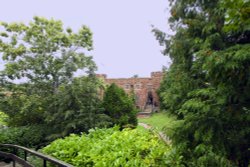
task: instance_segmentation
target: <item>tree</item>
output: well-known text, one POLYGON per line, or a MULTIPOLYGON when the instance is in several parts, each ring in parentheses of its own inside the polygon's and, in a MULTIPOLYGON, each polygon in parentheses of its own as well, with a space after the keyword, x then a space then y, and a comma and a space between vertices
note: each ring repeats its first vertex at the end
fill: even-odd
POLYGON ((50 85, 51 91, 55 92, 60 84, 69 82, 72 79, 73 75, 77 70, 84 69, 89 73, 93 72, 95 69, 95 65, 91 57, 85 56, 84 51, 92 49, 92 34, 88 28, 84 25, 77 33, 73 33, 72 28, 63 29, 63 25, 61 21, 53 20, 54 19, 49 20, 39 17, 34 17, 34 21, 26 25, 22 23, 10 23, 10 24, 2 22, 1 25, 4 31, 0 32, 0 52, 3 53, 2 58, 6 63, 4 73, 7 76, 12 80, 17 79, 23 79, 32 83, 46 83, 50 85))
POLYGON ((0 51, 2 58, 5 62, 5 68, 1 73, 1 84, 9 94, 1 96, 0 103, 0 110, 7 114, 9 126, 26 126, 45 125, 50 127, 50 136, 57 137, 65 136, 70 133, 79 133, 95 127, 104 127, 110 125, 110 120, 107 115, 103 114, 98 97, 98 89, 100 85, 95 77, 94 73, 96 66, 91 56, 86 56, 84 53, 92 49, 92 33, 86 26, 82 26, 76 34, 69 28, 64 30, 62 22, 53 19, 49 20, 39 17, 34 17, 34 20, 27 25, 20 23, 1 23, 0 42, 0 51), (74 73, 80 70, 85 74, 83 78, 74 78, 74 73), (16 83, 16 79, 22 80, 22 83, 16 83), (8 87, 4 84, 8 82, 8 87))
POLYGON ((104 96, 103 101, 103 106, 105 110, 105 114, 106 114, 111 117, 113 124, 116 124, 122 127, 123 127, 129 124, 135 126, 137 125, 137 121, 136 114, 137 112, 134 105, 132 98, 131 98, 126 94, 124 90, 120 88, 116 85, 113 82, 107 89, 104 96))
POLYGON ((82 132, 87 132, 89 129, 97 127, 102 128, 111 126, 111 120, 109 116, 105 114, 103 109, 102 109, 100 97, 98 93, 99 89, 102 85, 101 81, 97 78, 93 76, 89 77, 84 77, 74 78, 71 84, 64 84, 59 87, 58 93, 54 96, 54 100, 53 107, 51 107, 51 110, 47 116, 47 120, 49 124, 56 129, 54 137, 60 136, 65 136, 71 133, 75 133, 78 134, 82 132))
MULTIPOLYGON (((6 23, 2 22, 1 25, 3 30, 0 33, 0 53, 2 53, 2 58, 5 62, 5 68, 1 73, 1 77, 4 82, 8 81, 13 83, 17 78, 24 82, 22 90, 16 92, 15 85, 8 89, 13 93, 11 97, 6 97, 5 100, 19 100, 24 99, 16 103, 21 105, 16 109, 23 113, 21 108, 24 107, 27 111, 26 115, 35 115, 38 110, 48 111, 48 105, 45 103, 53 104, 53 95, 57 93, 58 87, 62 84, 66 84, 72 81, 74 73, 78 70, 85 70, 88 74, 92 74, 96 67, 90 56, 85 56, 84 51, 92 49, 92 34, 88 28, 84 25, 76 34, 70 29, 72 28, 63 29, 63 25, 61 21, 53 20, 54 19, 49 20, 39 17, 34 17, 34 20, 27 25, 20 23, 6 23), (28 106, 32 99, 36 98, 35 102, 41 103, 38 108, 34 109, 25 107, 27 101, 28 106)), ((8 111, 2 110, 5 112, 11 112, 10 107, 8 111)), ((31 102, 33 106, 35 103, 31 102)))
POLYGON ((136 74, 131 77, 133 78, 139 78, 139 76, 140 75, 136 74))
POLYGON ((250 122, 249 112, 250 97, 248 92, 250 88, 249 71, 250 56, 249 33, 249 2, 242 0, 233 1, 229 0, 202 1, 198 0, 177 0, 172 2, 171 15, 169 21, 176 34, 170 37, 155 28, 154 31, 157 38, 166 48, 164 54, 169 55, 173 62, 165 77, 161 87, 160 95, 163 103, 163 107, 172 113, 178 115, 180 120, 183 122, 182 126, 175 127, 172 139, 175 146, 182 157, 182 164, 189 166, 229 166, 234 165, 243 166, 247 166, 249 162, 249 142, 250 132, 249 128, 250 122))

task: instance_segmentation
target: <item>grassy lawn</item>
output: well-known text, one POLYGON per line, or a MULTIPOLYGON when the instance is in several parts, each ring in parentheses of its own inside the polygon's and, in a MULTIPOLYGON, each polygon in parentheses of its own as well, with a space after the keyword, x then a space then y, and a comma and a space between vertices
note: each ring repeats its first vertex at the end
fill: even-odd
POLYGON ((175 117, 169 115, 168 113, 164 112, 160 112, 158 113, 154 113, 151 117, 147 118, 139 118, 138 121, 140 123, 144 123, 152 126, 155 130, 159 131, 163 131, 163 129, 172 129, 173 126, 178 122, 175 117))

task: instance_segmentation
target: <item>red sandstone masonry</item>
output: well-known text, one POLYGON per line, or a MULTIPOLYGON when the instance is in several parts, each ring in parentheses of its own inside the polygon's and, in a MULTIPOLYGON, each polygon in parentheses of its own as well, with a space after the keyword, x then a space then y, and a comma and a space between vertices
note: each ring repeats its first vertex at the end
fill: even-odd
POLYGON ((163 76, 163 73, 161 72, 152 72, 150 78, 123 78, 111 79, 107 78, 107 75, 103 74, 97 74, 97 77, 104 79, 104 81, 108 84, 116 83, 118 86, 124 89, 127 93, 131 93, 133 90, 136 97, 136 105, 140 110, 144 110, 145 105, 146 107, 147 100, 148 102, 150 91, 152 94, 153 99, 153 103, 155 106, 159 106, 159 98, 156 92, 159 87, 160 87, 160 83, 163 76))

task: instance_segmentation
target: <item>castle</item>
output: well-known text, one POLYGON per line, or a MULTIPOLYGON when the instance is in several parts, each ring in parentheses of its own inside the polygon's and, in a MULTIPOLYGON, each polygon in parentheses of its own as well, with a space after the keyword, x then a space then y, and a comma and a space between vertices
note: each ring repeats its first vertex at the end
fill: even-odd
POLYGON ((134 92, 135 95, 136 107, 142 111, 146 112, 150 112, 158 110, 159 106, 159 98, 157 94, 157 91, 160 86, 160 83, 163 76, 163 72, 151 72, 151 77, 145 78, 139 78, 135 77, 131 78, 121 78, 113 79, 107 78, 107 74, 97 74, 97 77, 103 79, 105 83, 110 84, 114 83, 125 90, 126 93, 129 93, 134 92))

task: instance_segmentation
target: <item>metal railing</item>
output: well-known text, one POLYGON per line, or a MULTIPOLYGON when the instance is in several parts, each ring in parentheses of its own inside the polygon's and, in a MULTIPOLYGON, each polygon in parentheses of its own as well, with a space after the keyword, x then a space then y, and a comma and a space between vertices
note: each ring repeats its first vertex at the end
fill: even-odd
POLYGON ((73 166, 62 161, 56 159, 47 155, 45 155, 41 153, 35 151, 21 146, 9 144, 0 144, 0 148, 9 148, 13 149, 9 152, 6 152, 0 151, 0 157, 10 158, 13 162, 13 167, 17 166, 16 165, 17 162, 25 167, 33 167, 27 160, 28 154, 30 154, 40 158, 43 160, 43 167, 47 167, 47 162, 51 162, 50 163, 58 166, 59 167, 73 167, 73 166), (18 150, 22 150, 24 155, 24 157, 23 159, 17 156, 18 150))

